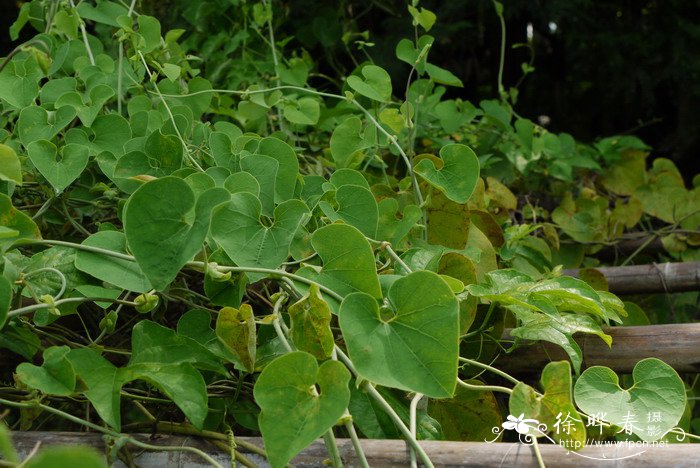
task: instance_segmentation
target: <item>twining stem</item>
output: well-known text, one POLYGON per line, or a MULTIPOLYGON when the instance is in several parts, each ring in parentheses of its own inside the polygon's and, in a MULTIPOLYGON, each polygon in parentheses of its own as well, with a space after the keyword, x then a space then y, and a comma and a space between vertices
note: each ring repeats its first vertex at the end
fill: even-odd
POLYGON ((485 385, 476 385, 470 384, 458 379, 457 381, 459 385, 470 390, 481 391, 493 391, 500 392, 508 394, 512 394, 512 390, 506 387, 499 386, 485 385))
POLYGON ((356 454, 357 454, 360 464, 361 468, 369 468, 369 465, 363 450, 361 444, 360 440, 354 426, 352 419, 350 415, 346 415, 347 418, 344 424, 350 436, 356 454))
POLYGON ((392 248, 390 242, 381 242, 380 248, 386 251, 388 255, 406 271, 406 273, 412 273, 412 270, 400 257, 392 248))
MULTIPOLYGON (((181 134, 169 105, 168 104, 160 90, 158 85, 154 79, 153 84, 155 89, 169 116, 175 132, 181 143, 184 151, 192 165, 201 172, 204 172, 204 170, 192 155, 184 139, 181 134)), ((144 56, 141 51, 136 51, 141 59, 144 66, 146 74, 150 76, 150 71, 144 56)))
MULTIPOLYGON (((117 96, 117 104, 118 114, 121 115, 122 111, 122 102, 123 98, 122 94, 123 80, 123 71, 124 49, 124 44, 120 42, 118 50, 118 54, 117 96)), ((136 0, 132 0, 127 14, 128 17, 131 17, 135 6, 136 0)))
MULTIPOLYGON (((89 43, 86 30, 84 21, 80 17, 80 27, 83 40, 91 65, 95 66, 96 64, 94 56, 89 43)), ((77 8, 76 7, 74 0, 70 0, 70 4, 73 9, 77 8)))
POLYGON ((87 297, 75 297, 71 298, 66 298, 54 301, 53 303, 39 303, 9 311, 7 315, 8 319, 13 317, 30 313, 41 309, 57 307, 64 304, 72 303, 95 302, 108 302, 126 305, 136 307, 138 304, 134 302, 111 298, 87 297))
POLYGON ((59 300, 66 290, 67 286, 67 281, 65 275, 59 270, 55 268, 50 267, 38 268, 40 269, 30 271, 23 276, 25 279, 36 274, 45 272, 49 272, 55 274, 60 279, 61 285, 59 292, 54 296, 54 300, 59 300))
POLYGON ((287 296, 284 294, 280 294, 280 296, 275 303, 273 309, 273 318, 272 322, 275 330, 279 339, 283 345, 287 352, 292 352, 293 348, 288 341, 281 327, 280 323, 281 319, 280 314, 280 310, 283 303, 287 300, 287 296))
POLYGON ((331 458, 331 465, 335 468, 342 468, 343 466, 336 440, 332 427, 323 436, 325 445, 328 452, 331 458))
MULTIPOLYGON (((310 285, 316 284, 320 290, 342 303, 344 297, 327 287, 307 278, 282 270, 253 267, 242 267, 220 266, 217 268, 223 272, 243 272, 260 273, 268 275, 272 277, 285 277, 295 281, 310 285)), ((70 247, 79 250, 100 254, 127 261, 136 262, 136 259, 130 255, 97 247, 56 240, 32 240, 20 240, 16 245, 50 245, 70 247)), ((186 266, 202 271, 206 266, 205 262, 192 261, 187 263, 186 266)), ((112 298, 107 301, 114 301, 112 298)))
POLYGON ((499 19, 501 31, 500 56, 499 63, 498 78, 498 89, 499 95, 502 100, 505 94, 505 90, 503 84, 503 77, 505 56, 506 38, 506 27, 501 4, 495 0, 493 0, 494 6, 499 19))
POLYGON ((465 358, 459 356, 459 361, 473 366, 482 368, 487 370, 517 385, 520 381, 506 373, 498 369, 484 363, 478 361, 465 358))
MULTIPOLYGON (((418 393, 412 398, 409 409, 410 415, 410 430, 413 436, 413 438, 417 438, 417 406, 420 401, 424 395, 418 393)), ((415 450, 411 448, 410 453, 411 468, 417 468, 417 463, 415 450)))
POLYGON ((540 449, 538 444, 537 437, 533 437, 532 449, 535 455, 538 465, 539 468, 546 468, 542 456, 540 449))
POLYGON ((147 450, 154 451, 183 451, 192 453, 201 457, 211 465, 217 468, 224 468, 217 461, 201 450, 194 447, 186 446, 160 446, 148 444, 140 441, 131 436, 114 431, 77 417, 53 407, 35 401, 29 402, 17 402, 0 398, 0 403, 10 407, 30 409, 37 408, 50 413, 54 414, 72 422, 89 428, 107 435, 114 438, 126 440, 128 443, 147 450))
MULTIPOLYGON (((391 406, 369 381, 363 380, 359 386, 363 390, 380 405, 383 410, 392 420, 406 439, 409 445, 413 448, 423 464, 428 468, 435 468, 427 454, 400 417, 391 406)), ((336 345, 335 350, 338 357, 355 376, 358 377, 358 373, 349 357, 336 345)))

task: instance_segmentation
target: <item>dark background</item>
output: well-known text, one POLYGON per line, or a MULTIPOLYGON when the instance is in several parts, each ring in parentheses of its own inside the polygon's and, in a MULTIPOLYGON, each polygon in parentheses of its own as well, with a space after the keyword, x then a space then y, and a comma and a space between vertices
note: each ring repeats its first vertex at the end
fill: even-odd
MULTIPOLYGON (((700 0, 506 0, 504 4, 507 29, 507 42, 504 81, 506 88, 513 86, 522 78, 521 63, 531 60, 528 47, 512 48, 513 44, 526 43, 526 27, 531 22, 534 31, 533 46, 535 71, 519 83, 518 114, 535 120, 543 114, 550 118, 549 130, 565 131, 586 142, 614 134, 635 134, 654 148, 654 155, 672 158, 686 175, 697 173, 696 154, 700 141, 700 0)), ((319 69, 333 76, 352 71, 353 63, 341 42, 342 32, 370 30, 369 42, 375 43, 366 50, 378 64, 385 66, 396 80, 396 89, 402 89, 408 67, 394 59, 394 47, 400 38, 414 36, 404 1, 388 0, 358 1, 290 0, 273 2, 279 24, 278 37, 295 36, 289 47, 304 46, 318 62, 319 69)), ((497 96, 496 87, 500 41, 500 26, 492 4, 489 0, 425 1, 420 4, 437 13, 438 23, 429 33, 437 38, 429 61, 452 71, 465 83, 464 89, 450 88, 448 96, 468 99, 473 102, 497 96)), ((155 13, 167 28, 184 26, 206 35, 207 28, 227 27, 220 12, 234 4, 236 0, 174 0, 166 1, 140 0, 140 11, 155 13), (199 6, 196 19, 191 14, 193 2, 199 6)), ((0 0, 0 56, 12 49, 7 29, 17 15, 18 1, 0 0)), ((353 49, 356 59, 363 60, 362 53, 353 49)))

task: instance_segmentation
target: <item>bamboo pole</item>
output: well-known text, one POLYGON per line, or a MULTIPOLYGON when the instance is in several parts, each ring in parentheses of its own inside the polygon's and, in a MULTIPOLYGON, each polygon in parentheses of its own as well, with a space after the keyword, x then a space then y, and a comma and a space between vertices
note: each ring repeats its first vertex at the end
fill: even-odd
MULTIPOLYGON (((627 445, 609 445, 584 447, 577 455, 560 446, 539 444, 545 464, 551 467, 598 467, 607 464, 611 466, 640 468, 645 467, 672 466, 682 468, 700 466, 700 444, 678 444, 649 447, 631 447, 627 445)), ((436 467, 536 467, 537 463, 530 447, 524 444, 507 443, 420 441, 436 467)), ((13 432, 13 440, 21 456, 25 456, 41 441, 41 447, 56 445, 73 445, 90 446, 100 451, 104 450, 104 441, 99 434, 90 433, 41 432, 13 432)), ((400 440, 374 440, 362 439, 361 444, 371 467, 378 468, 408 466, 409 458, 405 443, 400 440)), ((134 463, 143 468, 159 468, 171 466, 205 467, 202 461, 191 454, 175 452, 139 451, 134 453, 134 463)), ((154 438, 140 434, 139 438, 151 444, 170 446, 189 445, 206 450, 211 457, 223 464, 231 462, 228 454, 218 450, 196 438, 170 435, 159 435, 154 438)), ((313 443, 299 454, 291 463, 296 466, 323 468, 328 457, 322 440, 313 443)), ((337 439, 341 458, 346 466, 360 466, 356 456, 350 439, 337 439)), ((249 458, 262 467, 270 466, 262 459, 252 453, 249 458)), ((262 439, 243 437, 248 442, 262 447, 262 439)))
MULTIPOLYGON (((621 327, 608 327, 603 330, 614 338, 610 349, 599 337, 589 334, 576 334, 575 338, 583 353, 583 368, 598 365, 606 366, 618 372, 629 373, 639 360, 649 357, 655 357, 664 361, 679 372, 695 373, 700 371, 700 323, 684 324, 656 325, 621 327)), ((568 359, 563 349, 553 344, 542 341, 531 345, 526 345, 498 359, 494 366, 506 372, 514 374, 539 373, 548 362, 568 359)), ((503 338, 512 339, 507 330, 503 338)))
MULTIPOLYGON (((678 263, 667 263, 627 266, 595 268, 607 278, 610 292, 617 294, 633 294, 670 293, 700 290, 700 262, 680 262, 678 263)), ((580 269, 564 270, 561 274, 578 277, 580 269)))

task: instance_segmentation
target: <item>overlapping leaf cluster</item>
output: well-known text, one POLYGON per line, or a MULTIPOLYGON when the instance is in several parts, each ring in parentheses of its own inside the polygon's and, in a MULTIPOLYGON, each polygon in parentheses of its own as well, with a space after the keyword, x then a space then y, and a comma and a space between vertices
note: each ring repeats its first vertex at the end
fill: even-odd
MULTIPOLYGON (((214 89, 181 42, 184 30, 164 31, 158 20, 111 1, 45 4, 37 0, 25 4, 13 31, 30 26, 41 32, 12 52, 0 69, 0 254, 0 347, 12 356, 12 395, 0 392, 3 404, 22 408, 19 425, 32 429, 46 395, 70 413, 79 411, 74 401, 87 401, 109 432, 148 426, 160 419, 172 420, 182 430, 262 434, 271 465, 283 466, 316 438, 341 430, 370 437, 471 438, 498 424, 502 416, 491 389, 474 390, 473 368, 460 369, 459 357, 485 362, 495 356, 484 343, 499 342, 506 319, 514 323, 513 338, 552 342, 566 349, 578 376, 583 356, 572 334, 592 333, 611 343, 601 326, 620 321, 627 314, 620 300, 579 280, 558 276, 549 246, 527 225, 513 225, 510 215, 519 207, 515 195, 495 177, 480 177, 480 166, 496 168, 484 139, 474 140, 475 153, 459 134, 476 124, 475 136, 490 124, 510 129, 511 109, 506 100, 481 103, 481 111, 465 101, 441 99, 446 86, 462 86, 457 76, 427 61, 434 39, 426 34, 398 43, 396 56, 413 67, 406 96, 398 100, 387 71, 371 63, 360 64, 335 93, 308 86, 309 64, 300 58, 278 58, 278 44, 271 40, 272 70, 268 62, 239 89, 214 89), (408 393, 431 400, 420 410, 404 401, 408 393), (408 420, 418 417, 420 430, 407 434, 408 420), (483 413, 464 402, 485 401, 483 413)), ((525 177, 553 157, 553 177, 573 181, 572 169, 597 167, 566 135, 551 135, 521 119, 515 122, 516 140, 493 144, 525 177), (531 152, 523 163, 523 147, 531 152)), ((515 387, 510 406, 549 421, 556 409, 574 411, 569 365, 562 364, 543 376, 544 396, 524 384, 515 387)), ((662 384, 673 407, 686 404, 683 382, 660 361, 646 361, 635 378, 662 371, 665 382, 645 382, 645 408, 656 402, 650 394, 662 384)), ((577 404, 584 411, 604 400, 592 379, 605 380, 607 392, 624 392, 608 373, 588 369, 576 381, 577 404)), ((273 37, 273 9, 265 1, 246 11, 256 32, 273 37)), ((416 32, 427 32, 436 20, 431 11, 410 6, 416 32)), ((637 198, 665 176, 661 167, 634 187, 637 198)), ((575 238, 556 210, 551 217, 575 238)), ((672 221, 688 222, 680 213, 672 221)))

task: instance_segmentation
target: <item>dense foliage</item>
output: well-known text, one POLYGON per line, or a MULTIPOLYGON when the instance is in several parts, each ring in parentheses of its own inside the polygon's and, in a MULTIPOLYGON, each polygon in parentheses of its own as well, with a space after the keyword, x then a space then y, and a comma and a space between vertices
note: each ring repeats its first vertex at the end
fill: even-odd
MULTIPOLYGON (((700 177, 690 189, 670 159, 649 160, 649 147, 633 136, 613 136, 585 146, 566 133, 552 133, 516 112, 517 90, 502 85, 502 60, 494 98, 477 103, 445 97, 447 88, 463 86, 458 76, 430 61, 436 16, 415 2, 406 9, 415 34, 390 46, 409 72, 398 78, 373 62, 368 34, 346 30, 341 44, 357 63, 347 76, 320 73, 305 46, 324 39, 325 22, 309 28, 310 37, 276 36, 285 15, 268 2, 186 2, 191 30, 162 28, 158 19, 117 1, 26 2, 9 34, 35 29, 35 37, 17 46, 0 65, 0 267, 0 325, 2 417, 12 429, 76 429, 86 425, 115 441, 108 457, 125 459, 129 444, 148 446, 126 434, 146 430, 205 435, 234 449, 235 435, 262 435, 271 466, 282 466, 322 435, 334 464, 338 464, 334 437, 406 438, 419 461, 431 465, 416 439, 483 440, 510 415, 546 424, 538 435, 555 442, 628 437, 649 441, 675 438, 699 424, 693 402, 695 375, 685 380, 660 359, 643 359, 620 387, 618 375, 606 367, 583 368, 583 354, 573 334, 591 334, 612 345, 604 326, 669 321, 653 301, 623 302, 610 292, 596 269, 582 270, 581 279, 561 275, 561 269, 600 266, 599 252, 628 238, 660 239, 663 249, 653 259, 698 260, 700 240, 700 177), (561 346, 570 359, 548 364, 539 383, 519 380, 498 370, 499 359, 534 340, 561 346), (647 426, 627 427, 629 413, 664 413, 653 434, 647 426), (564 414, 572 417, 576 431, 561 432, 556 424, 564 414), (601 414, 601 429, 587 434, 586 420, 601 414)), ((675 319, 691 321, 697 295, 676 296, 675 319)), ((9 461, 16 461, 0 424, 0 447, 9 461)), ((618 260, 626 264, 641 257, 642 248, 618 260)), ((502 19, 503 5, 493 2, 495 16, 502 19)))

